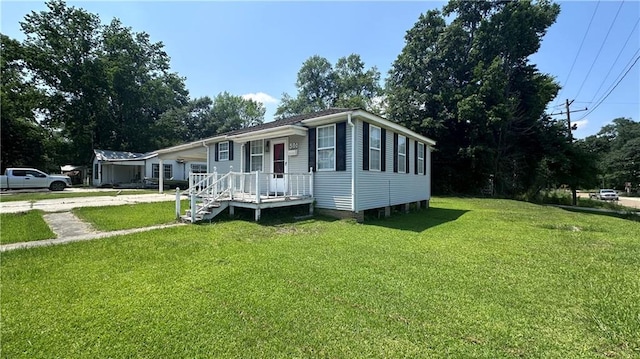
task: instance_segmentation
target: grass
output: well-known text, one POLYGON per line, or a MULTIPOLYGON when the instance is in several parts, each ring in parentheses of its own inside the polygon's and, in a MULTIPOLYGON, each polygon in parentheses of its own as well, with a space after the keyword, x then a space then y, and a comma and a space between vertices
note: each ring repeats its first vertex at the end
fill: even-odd
POLYGON ((640 238, 640 224, 610 217, 578 213, 509 200, 434 198, 431 209, 364 223, 318 219, 268 226, 246 221, 232 221, 175 228, 52 247, 7 252, 2 255, 1 335, 3 357, 160 357, 164 358, 205 357, 285 358, 294 357, 472 357, 627 358, 640 356, 640 238))
POLYGON ((31 211, 19 213, 4 213, 0 214, 0 244, 5 244, 30 241, 54 238, 56 237, 44 220, 42 216, 44 212, 37 210, 31 210, 31 211))
MULTIPOLYGON (((81 219, 92 224, 93 227, 101 231, 109 231, 145 227, 173 222, 175 221, 175 202, 157 202, 153 203, 144 203, 131 205, 93 207, 81 207, 73 209, 73 213, 81 219)), ((189 200, 181 200, 182 214, 188 207, 189 200)))
POLYGON ((138 194, 150 194, 157 193, 157 190, 122 190, 118 195, 118 190, 114 190, 112 191, 98 191, 76 192, 51 192, 13 193, 9 194, 3 193, 0 197, 0 202, 21 201, 35 201, 48 199, 71 198, 84 197, 107 196, 127 195, 138 194))

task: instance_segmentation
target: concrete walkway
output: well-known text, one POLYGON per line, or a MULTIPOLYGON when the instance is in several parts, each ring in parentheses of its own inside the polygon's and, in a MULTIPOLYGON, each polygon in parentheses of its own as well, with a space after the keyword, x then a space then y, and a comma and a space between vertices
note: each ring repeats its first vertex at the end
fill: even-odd
POLYGON ((183 225, 183 223, 170 224, 131 229, 106 232, 101 232, 96 230, 87 223, 82 221, 71 212, 63 212, 59 213, 50 213, 42 216, 52 230, 58 238, 35 241, 15 243, 0 245, 0 252, 18 249, 38 247, 82 241, 90 240, 146 231, 173 227, 183 225))
POLYGON ((12 201, 0 203, 0 213, 12 213, 25 212, 34 209, 38 209, 47 212, 56 212, 69 211, 74 208, 92 206, 110 206, 152 202, 175 201, 175 194, 166 193, 162 194, 119 195, 107 196, 83 197, 52 199, 33 201, 12 201))

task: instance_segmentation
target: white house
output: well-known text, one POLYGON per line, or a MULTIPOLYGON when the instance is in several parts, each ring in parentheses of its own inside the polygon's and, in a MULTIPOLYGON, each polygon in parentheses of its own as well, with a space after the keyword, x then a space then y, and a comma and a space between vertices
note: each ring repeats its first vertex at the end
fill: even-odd
POLYGON ((411 203, 427 207, 431 196, 431 154, 435 141, 379 116, 360 109, 333 109, 295 116, 156 151, 159 166, 180 160, 206 163, 206 172, 189 176, 191 203, 187 216, 192 221, 211 218, 227 207, 248 207, 256 210, 256 221, 260 216, 260 209, 288 205, 309 203, 310 207, 339 214, 346 214, 362 220, 365 209, 382 209, 388 216, 392 206, 403 205, 407 211, 411 203))
POLYGON ((190 162, 183 159, 167 160, 160 164, 160 160, 156 152, 143 153, 103 150, 95 149, 94 152, 92 170, 92 185, 96 187, 140 187, 144 185, 145 179, 155 182, 159 182, 161 178, 168 181, 188 181, 189 173, 199 173, 206 172, 206 161, 194 162, 190 162))

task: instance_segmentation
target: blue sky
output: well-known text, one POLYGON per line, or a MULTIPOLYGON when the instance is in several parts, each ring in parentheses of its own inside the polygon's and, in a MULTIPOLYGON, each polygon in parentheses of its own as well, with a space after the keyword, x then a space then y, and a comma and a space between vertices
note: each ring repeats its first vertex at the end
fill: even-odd
MULTIPOLYGON (((264 120, 271 120, 283 91, 295 96, 296 74, 304 60, 315 54, 325 57, 333 64, 341 57, 354 53, 359 54, 367 67, 376 66, 385 78, 390 66, 404 46, 404 35, 416 22, 420 14, 430 9, 443 7, 444 2, 337 2, 224 2, 202 1, 191 2, 147 1, 128 2, 68 1, 67 4, 98 14, 105 24, 115 17, 137 32, 147 32, 154 42, 162 41, 171 59, 172 70, 186 78, 186 85, 192 97, 213 96, 224 91, 237 95, 245 95, 262 101, 268 110, 264 120)), ((564 87, 558 98, 549 107, 554 112, 563 111, 564 99, 574 100, 571 110, 589 107, 589 111, 573 113, 571 118, 580 126, 574 135, 579 138, 597 133, 603 125, 618 117, 629 117, 636 121, 640 120, 640 62, 635 64, 606 99, 594 107, 640 54, 640 1, 628 0, 624 2, 612 1, 560 1, 562 12, 557 21, 549 30, 538 53, 530 58, 542 71, 551 74, 564 87)), ((29 12, 46 10, 43 1, 1 1, 1 32, 20 41, 24 37, 18 24, 29 12)))

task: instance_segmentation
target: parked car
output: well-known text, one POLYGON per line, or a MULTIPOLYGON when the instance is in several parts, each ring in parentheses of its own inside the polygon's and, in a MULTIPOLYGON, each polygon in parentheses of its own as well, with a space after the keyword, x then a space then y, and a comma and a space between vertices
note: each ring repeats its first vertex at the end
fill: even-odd
POLYGON ((49 175, 36 169, 30 168, 9 168, 5 170, 5 175, 0 176, 0 189, 4 190, 11 189, 28 189, 47 188, 53 191, 61 191, 71 186, 71 180, 69 176, 63 175, 49 175))
POLYGON ((600 200, 610 200, 615 201, 620 200, 616 191, 612 189, 601 189, 596 193, 595 198, 596 198, 600 200))

